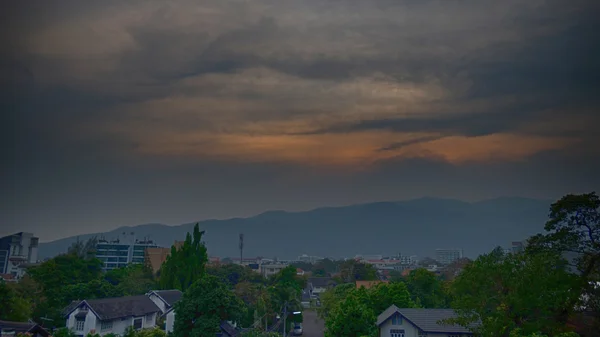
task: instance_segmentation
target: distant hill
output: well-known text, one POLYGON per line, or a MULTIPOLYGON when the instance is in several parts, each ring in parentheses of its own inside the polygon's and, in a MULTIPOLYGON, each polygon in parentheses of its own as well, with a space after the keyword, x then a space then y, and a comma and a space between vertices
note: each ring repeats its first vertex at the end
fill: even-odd
MULTIPOLYGON (((336 257, 350 257, 356 254, 415 254, 420 257, 433 256, 435 248, 463 248, 466 256, 473 257, 489 251, 498 245, 507 246, 513 241, 523 240, 532 235, 542 231, 552 201, 521 198, 500 198, 472 203, 449 199, 424 198, 397 202, 380 202, 339 207, 320 208, 304 212, 269 211, 253 217, 200 221, 200 228, 206 231, 205 240, 210 255, 235 257, 239 255, 238 246, 238 233, 245 233, 244 256, 277 257, 283 259, 294 258, 302 254, 336 257)), ((122 233, 134 231, 137 237, 149 237, 160 245, 168 247, 176 240, 183 240, 187 232, 192 230, 194 223, 177 226, 169 226, 161 224, 148 224, 131 227, 122 227, 107 233, 98 233, 79 236, 80 241, 99 234, 109 239, 122 233)), ((71 237, 40 244, 40 258, 52 257, 64 252, 78 237, 71 237)))

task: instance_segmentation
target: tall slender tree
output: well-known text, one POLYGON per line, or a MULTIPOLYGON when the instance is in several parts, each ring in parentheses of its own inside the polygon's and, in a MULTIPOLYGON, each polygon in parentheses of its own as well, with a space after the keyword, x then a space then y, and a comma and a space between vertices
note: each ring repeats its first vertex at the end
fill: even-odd
POLYGON ((184 291, 204 275, 207 261, 208 261, 207 251, 202 238, 205 232, 199 230, 199 223, 194 226, 193 234, 188 233, 185 241, 182 247, 178 249, 173 245, 171 249, 171 253, 161 267, 159 284, 162 289, 177 289, 184 291))

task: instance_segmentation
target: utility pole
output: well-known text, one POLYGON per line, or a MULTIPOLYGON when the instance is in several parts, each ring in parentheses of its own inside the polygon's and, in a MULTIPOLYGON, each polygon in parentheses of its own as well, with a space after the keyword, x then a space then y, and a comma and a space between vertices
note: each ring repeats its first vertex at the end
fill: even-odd
POLYGON ((241 233, 239 235, 239 241, 240 259, 240 265, 244 266, 243 265, 243 257, 244 239, 244 235, 245 234, 241 233))

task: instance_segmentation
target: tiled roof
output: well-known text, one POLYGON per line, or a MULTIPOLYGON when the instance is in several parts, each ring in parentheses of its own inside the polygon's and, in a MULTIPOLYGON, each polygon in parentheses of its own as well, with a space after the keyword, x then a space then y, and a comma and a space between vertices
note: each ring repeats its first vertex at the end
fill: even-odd
MULTIPOLYGON (((79 305, 83 302, 87 303, 93 312, 102 320, 108 320, 122 317, 135 316, 142 316, 160 311, 156 304, 145 295, 140 295, 138 296, 131 296, 111 298, 88 300, 80 302, 79 305)), ((65 315, 69 314, 77 307, 72 307, 65 315)))
POLYGON ((377 323, 378 327, 380 325, 390 318, 393 314, 398 313, 413 324, 418 328, 425 332, 432 333, 471 333, 471 331, 461 326, 455 325, 438 324, 438 321, 451 318, 458 317, 453 309, 433 309, 411 308, 399 308, 394 305, 392 305, 381 314, 378 316, 377 323))
POLYGON ((163 290, 155 291, 155 293, 159 296, 165 301, 168 306, 173 306, 182 296, 182 292, 179 290, 174 289, 176 290, 163 290))

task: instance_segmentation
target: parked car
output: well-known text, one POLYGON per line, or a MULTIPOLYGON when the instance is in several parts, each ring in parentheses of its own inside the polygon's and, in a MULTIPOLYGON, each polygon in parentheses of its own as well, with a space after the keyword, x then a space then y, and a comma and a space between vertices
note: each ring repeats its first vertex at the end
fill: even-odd
POLYGON ((302 325, 299 323, 298 323, 294 326, 293 331, 293 335, 296 336, 301 336, 303 333, 302 325))

